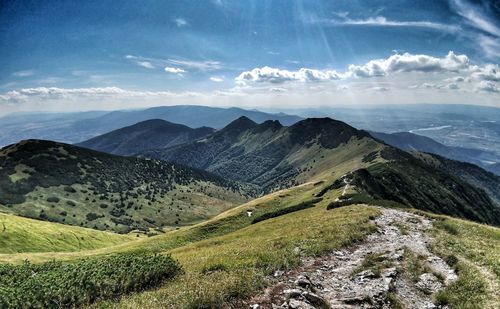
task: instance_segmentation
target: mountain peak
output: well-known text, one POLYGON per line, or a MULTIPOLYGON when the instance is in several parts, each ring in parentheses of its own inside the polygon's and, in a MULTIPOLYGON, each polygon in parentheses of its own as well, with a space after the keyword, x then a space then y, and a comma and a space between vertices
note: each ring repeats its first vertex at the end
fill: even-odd
POLYGON ((293 139, 297 143, 304 143, 309 142, 317 138, 322 146, 328 148, 334 148, 341 144, 346 142, 353 137, 361 138, 370 136, 369 134, 363 131, 358 130, 343 122, 326 117, 324 118, 309 118, 298 122, 289 128, 293 139))
POLYGON ((276 131, 284 127, 283 126, 278 120, 268 120, 264 122, 258 125, 257 124, 256 130, 257 128, 258 132, 262 132, 268 130, 276 131))
POLYGON ((245 116, 241 116, 235 120, 230 123, 225 127, 221 130, 228 131, 234 131, 241 132, 254 127, 258 124, 245 116))

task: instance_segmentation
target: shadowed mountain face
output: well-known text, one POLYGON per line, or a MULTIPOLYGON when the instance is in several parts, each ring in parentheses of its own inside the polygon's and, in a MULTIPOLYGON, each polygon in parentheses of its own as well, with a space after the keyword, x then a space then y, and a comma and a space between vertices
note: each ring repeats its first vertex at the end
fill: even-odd
POLYGON ((148 149, 160 149, 196 140, 214 132, 214 129, 205 127, 193 129, 183 125, 171 123, 160 119, 148 120, 104 134, 78 144, 76 145, 95 150, 118 155, 133 155, 148 149))
POLYGON ((436 141, 428 137, 407 132, 390 133, 370 132, 371 135, 376 138, 381 140, 390 145, 406 151, 416 151, 432 153, 454 160, 472 163, 494 172, 494 165, 484 163, 498 160, 498 157, 494 153, 478 149, 472 149, 468 148, 447 146, 436 141))
POLYGON ((29 140, 0 149, 0 209, 24 216, 74 225, 124 232, 134 229, 145 230, 167 226, 177 226, 201 221, 247 200, 245 187, 233 182, 229 182, 205 172, 166 162, 128 157, 120 157, 61 143, 37 140, 29 140))
POLYGON ((278 121, 267 121, 261 124, 256 123, 246 117, 240 117, 222 129, 202 140, 173 147, 167 149, 147 151, 141 154, 147 157, 156 158, 188 165, 209 171, 225 178, 248 182, 261 186, 266 191, 292 185, 296 177, 306 165, 313 161, 315 154, 308 152, 315 147, 319 151, 337 148, 340 144, 368 136, 368 134, 353 128, 344 123, 329 119, 306 119, 288 127, 282 126, 278 121))

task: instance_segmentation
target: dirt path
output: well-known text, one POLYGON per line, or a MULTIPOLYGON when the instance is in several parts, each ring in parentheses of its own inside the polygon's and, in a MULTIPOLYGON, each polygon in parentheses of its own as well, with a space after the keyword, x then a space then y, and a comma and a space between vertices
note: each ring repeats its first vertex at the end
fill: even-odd
POLYGON ((436 308, 433 302, 433 294, 457 278, 453 270, 441 259, 427 250, 428 239, 424 232, 432 226, 432 222, 424 217, 393 209, 380 208, 383 214, 374 221, 378 227, 377 233, 369 235, 365 242, 346 249, 337 251, 321 258, 304 260, 301 268, 285 273, 275 273, 277 283, 266 290, 264 294, 254 297, 250 303, 255 308, 390 308, 390 304, 400 303, 406 308, 436 308))

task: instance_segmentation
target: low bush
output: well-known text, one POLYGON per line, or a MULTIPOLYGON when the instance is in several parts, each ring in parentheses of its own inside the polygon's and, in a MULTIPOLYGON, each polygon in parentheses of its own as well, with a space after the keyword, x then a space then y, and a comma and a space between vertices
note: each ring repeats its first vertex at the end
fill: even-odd
POLYGON ((71 193, 75 193, 77 192, 73 187, 69 186, 65 186, 64 189, 65 192, 71 193))
POLYGON ((175 276, 181 271, 179 264, 169 256, 140 253, 122 253, 103 257, 99 257, 67 263, 54 261, 41 264, 34 264, 27 262, 21 265, 12 265, 8 264, 0 265, 0 308, 60 308, 77 307, 90 304, 98 299, 104 299, 113 298, 132 291, 138 291, 155 286, 162 282, 175 276))
POLYGON ((433 223, 435 227, 436 227, 445 231, 449 234, 455 236, 459 234, 459 230, 458 229, 452 222, 448 221, 444 220, 446 221, 436 221, 433 223))
POLYGON ((51 196, 47 198, 47 201, 51 203, 57 203, 61 200, 57 197, 51 196))

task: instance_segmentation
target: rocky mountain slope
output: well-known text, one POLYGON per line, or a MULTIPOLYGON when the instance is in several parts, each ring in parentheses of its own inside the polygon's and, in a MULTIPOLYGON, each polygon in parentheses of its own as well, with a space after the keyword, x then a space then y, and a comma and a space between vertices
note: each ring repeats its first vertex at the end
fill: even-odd
POLYGON ((130 156, 148 149, 159 149, 197 140, 215 131, 213 128, 204 127, 193 129, 183 125, 171 123, 160 119, 151 119, 126 127, 118 129, 77 144, 78 146, 113 154, 130 156))
POLYGON ((246 187, 188 167, 160 161, 110 155, 66 144, 39 140, 28 140, 0 149, 0 210, 28 217, 80 226, 124 232, 135 229, 148 230, 185 225, 203 220, 245 201, 249 198, 246 187))

